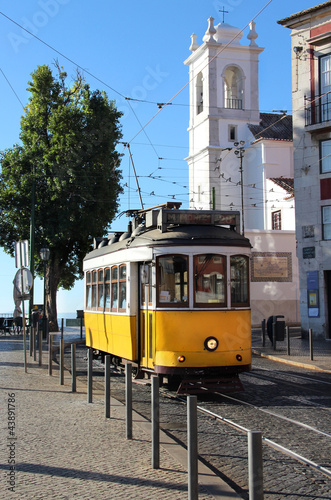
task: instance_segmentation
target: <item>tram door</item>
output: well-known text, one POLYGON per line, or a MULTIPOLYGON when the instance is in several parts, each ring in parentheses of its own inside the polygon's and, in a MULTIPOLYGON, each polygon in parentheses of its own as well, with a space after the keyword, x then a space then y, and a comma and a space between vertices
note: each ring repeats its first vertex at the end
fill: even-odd
POLYGON ((152 267, 151 263, 147 264, 145 263, 140 265, 140 347, 141 345, 140 361, 141 365, 148 368, 153 368, 152 361, 153 363, 153 322, 152 299, 152 267))

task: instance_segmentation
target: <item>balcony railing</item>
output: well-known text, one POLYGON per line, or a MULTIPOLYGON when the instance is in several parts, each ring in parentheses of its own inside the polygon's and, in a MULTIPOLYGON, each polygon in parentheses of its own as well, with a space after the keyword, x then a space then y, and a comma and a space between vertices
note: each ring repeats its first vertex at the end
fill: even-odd
POLYGON ((305 96, 305 125, 307 126, 325 123, 326 122, 331 121, 331 96, 329 94, 321 96, 315 96, 313 101, 305 96))
POLYGON ((226 98, 225 101, 225 107, 228 109, 242 109, 242 99, 232 98, 226 98))

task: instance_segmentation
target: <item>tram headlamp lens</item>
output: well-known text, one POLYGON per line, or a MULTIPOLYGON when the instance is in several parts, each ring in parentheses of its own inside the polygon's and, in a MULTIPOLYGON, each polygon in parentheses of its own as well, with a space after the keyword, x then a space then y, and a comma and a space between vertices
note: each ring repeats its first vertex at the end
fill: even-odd
POLYGON ((242 356, 239 354, 237 355, 236 356, 237 361, 240 361, 241 363, 242 359, 242 356))
POLYGON ((205 349, 209 351, 214 351, 217 349, 218 345, 219 344, 217 339, 214 337, 209 337, 205 340, 204 345, 205 349))
POLYGON ((182 355, 178 357, 178 361, 181 363, 185 361, 185 356, 182 355))

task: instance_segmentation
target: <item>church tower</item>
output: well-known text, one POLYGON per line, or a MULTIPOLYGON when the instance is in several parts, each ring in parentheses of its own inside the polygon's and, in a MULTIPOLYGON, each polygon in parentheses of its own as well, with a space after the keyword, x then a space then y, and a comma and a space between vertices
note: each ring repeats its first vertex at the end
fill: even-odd
POLYGON ((210 17, 202 45, 198 45, 195 34, 191 36, 192 42, 190 48, 192 53, 184 63, 189 66, 190 98, 189 148, 188 160, 190 184, 190 208, 203 209, 241 210, 241 182, 244 174, 242 166, 244 145, 251 135, 247 124, 256 125, 260 124, 258 76, 259 54, 265 49, 258 47, 256 41, 255 23, 251 22, 248 37, 249 45, 242 45, 241 40, 243 35, 240 30, 224 22, 214 27, 214 19, 210 17), (236 156, 234 152, 237 145, 239 149, 236 156))

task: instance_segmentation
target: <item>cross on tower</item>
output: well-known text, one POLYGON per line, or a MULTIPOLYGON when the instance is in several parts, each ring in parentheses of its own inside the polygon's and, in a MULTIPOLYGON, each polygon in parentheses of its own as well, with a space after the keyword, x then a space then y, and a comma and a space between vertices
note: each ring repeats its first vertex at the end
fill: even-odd
POLYGON ((219 12, 223 13, 223 21, 222 21, 224 24, 224 15, 225 13, 229 13, 230 12, 226 11, 225 12, 224 5, 222 10, 219 10, 219 12))

